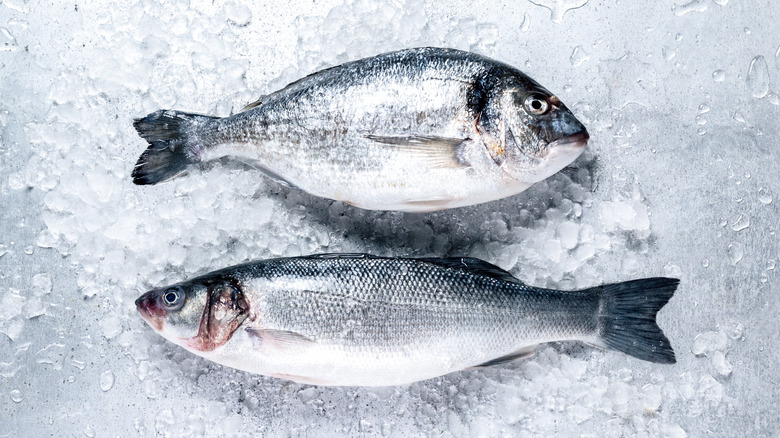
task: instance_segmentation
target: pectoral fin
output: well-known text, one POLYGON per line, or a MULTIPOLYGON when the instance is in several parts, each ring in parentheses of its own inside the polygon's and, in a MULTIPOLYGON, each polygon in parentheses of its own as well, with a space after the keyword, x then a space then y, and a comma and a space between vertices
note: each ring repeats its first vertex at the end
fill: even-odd
POLYGON ((283 330, 246 328, 246 330, 257 347, 266 348, 271 348, 283 350, 294 349, 313 345, 315 341, 304 335, 296 332, 283 330))
POLYGON ((470 139, 464 138, 454 138, 431 136, 390 136, 368 135, 364 137, 375 142, 397 148, 428 162, 434 167, 439 168, 465 168, 470 165, 462 159, 460 150, 462 145, 470 139))

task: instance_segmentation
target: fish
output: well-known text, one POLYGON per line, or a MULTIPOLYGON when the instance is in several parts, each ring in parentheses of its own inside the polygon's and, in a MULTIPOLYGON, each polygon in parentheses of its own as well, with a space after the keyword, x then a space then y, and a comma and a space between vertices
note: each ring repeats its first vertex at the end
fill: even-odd
POLYGON ((557 97, 518 69, 483 56, 459 50, 431 47, 402 50, 350 62, 311 74, 261 98, 231 116, 222 118, 173 110, 159 110, 133 122, 138 134, 149 143, 131 172, 135 185, 157 184, 186 173, 204 163, 221 159, 233 160, 249 166, 285 186, 299 189, 317 197, 339 200, 363 209, 426 212, 482 203, 514 195, 561 170, 581 155, 590 137, 585 127, 557 97))
POLYGON ((205 359, 243 371, 310 384, 328 386, 396 386, 425 380, 462 370, 497 365, 530 356, 538 344, 559 341, 581 341, 600 348, 618 351, 645 361, 672 365, 676 360, 672 346, 656 322, 656 313, 670 300, 678 285, 679 279, 657 277, 604 285, 576 291, 563 291, 527 286, 503 269, 479 259, 466 257, 436 258, 381 257, 365 254, 321 254, 251 262, 219 270, 196 278, 146 292, 135 301, 142 319, 164 338, 205 359))

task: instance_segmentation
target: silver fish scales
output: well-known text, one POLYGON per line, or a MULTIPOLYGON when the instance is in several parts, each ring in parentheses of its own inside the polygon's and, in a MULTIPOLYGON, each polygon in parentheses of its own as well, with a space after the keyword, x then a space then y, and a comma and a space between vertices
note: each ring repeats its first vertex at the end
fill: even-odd
POLYGON ((339 200, 367 209, 421 212, 481 203, 516 194, 560 170, 580 155, 589 138, 586 130, 559 99, 517 68, 471 53, 449 49, 423 48, 393 52, 340 65, 312 74, 256 101, 244 111, 226 118, 219 118, 163 109, 135 121, 136 130, 150 145, 138 160, 132 176, 137 184, 155 184, 185 173, 200 163, 227 157, 247 163, 275 180, 317 196, 339 200))
POLYGON ((652 278, 601 286, 579 291, 559 291, 525 286, 506 271, 475 258, 387 258, 358 254, 327 254, 260 261, 220 270, 192 280, 147 292, 135 302, 146 321, 167 339, 213 361, 243 370, 312 384, 378 386, 405 384, 472 367, 494 365, 526 356, 540 343, 565 340, 578 340, 654 362, 674 363, 672 347, 655 322, 656 314, 676 290, 678 279, 652 278))

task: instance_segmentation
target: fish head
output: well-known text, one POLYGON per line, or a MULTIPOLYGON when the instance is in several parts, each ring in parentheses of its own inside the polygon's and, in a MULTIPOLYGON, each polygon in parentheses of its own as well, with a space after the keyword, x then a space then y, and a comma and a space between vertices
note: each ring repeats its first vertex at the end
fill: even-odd
POLYGON ((181 283, 149 291, 136 300, 137 309, 145 321, 162 336, 172 342, 198 352, 211 351, 225 344, 249 314, 249 303, 237 282, 221 279, 209 279, 207 280, 181 283))
POLYGON ((482 141, 491 157, 508 175, 517 180, 531 184, 547 178, 575 160, 583 151, 589 139, 589 135, 585 127, 559 99, 529 77, 519 74, 502 78, 485 107, 478 116, 476 125, 482 141))

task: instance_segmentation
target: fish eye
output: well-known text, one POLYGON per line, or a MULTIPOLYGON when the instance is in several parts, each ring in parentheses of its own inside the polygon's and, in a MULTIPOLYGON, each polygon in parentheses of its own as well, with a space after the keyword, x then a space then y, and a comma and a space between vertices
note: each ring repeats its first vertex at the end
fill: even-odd
POLYGON ((542 115, 548 112, 551 106, 548 102, 543 96, 536 94, 527 97, 524 102, 524 106, 526 110, 529 114, 538 115, 542 115))
POLYGON ((166 289, 162 295, 162 302, 167 308, 172 309, 180 307, 183 302, 184 295, 183 290, 179 287, 174 287, 166 289))

